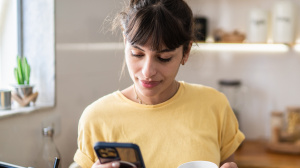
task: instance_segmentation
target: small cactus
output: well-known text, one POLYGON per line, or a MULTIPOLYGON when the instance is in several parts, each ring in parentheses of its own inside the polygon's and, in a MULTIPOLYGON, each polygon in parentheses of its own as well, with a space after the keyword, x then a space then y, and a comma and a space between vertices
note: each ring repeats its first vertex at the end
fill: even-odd
POLYGON ((30 75, 31 69, 27 61, 26 57, 23 57, 17 56, 17 66, 18 67, 14 68, 14 73, 16 80, 19 85, 24 84, 25 84, 29 85, 30 83, 30 75))

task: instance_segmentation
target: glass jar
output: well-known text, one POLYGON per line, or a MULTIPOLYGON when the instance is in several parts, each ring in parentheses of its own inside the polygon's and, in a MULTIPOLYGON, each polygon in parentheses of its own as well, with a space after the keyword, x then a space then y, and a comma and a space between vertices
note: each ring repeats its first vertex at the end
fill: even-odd
POLYGON ((223 93, 227 98, 230 104, 232 109, 238 120, 240 123, 240 113, 243 103, 243 95, 241 87, 242 83, 240 80, 235 80, 221 79, 223 80, 219 80, 219 91, 223 93))
POLYGON ((292 134, 300 139, 300 107, 295 107, 289 106, 291 107, 287 107, 288 117, 288 125, 287 132, 290 134, 292 134))
POLYGON ((271 114, 271 142, 276 143, 280 141, 281 131, 283 129, 284 123, 283 117, 283 112, 279 111, 272 111, 271 114))

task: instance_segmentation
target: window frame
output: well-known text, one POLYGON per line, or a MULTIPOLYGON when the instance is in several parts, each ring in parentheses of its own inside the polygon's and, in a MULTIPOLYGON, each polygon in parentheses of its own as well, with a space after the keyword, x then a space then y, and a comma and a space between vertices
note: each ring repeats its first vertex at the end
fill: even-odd
POLYGON ((18 37, 17 41, 18 53, 19 56, 23 56, 23 40, 24 42, 23 37, 23 4, 22 0, 17 0, 17 28, 18 37))

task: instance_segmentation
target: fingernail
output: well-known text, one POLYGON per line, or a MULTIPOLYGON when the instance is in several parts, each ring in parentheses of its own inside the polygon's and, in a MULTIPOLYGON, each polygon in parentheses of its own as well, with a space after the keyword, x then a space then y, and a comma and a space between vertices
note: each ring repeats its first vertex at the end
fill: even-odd
POLYGON ((112 167, 119 167, 120 165, 120 163, 118 162, 113 162, 112 165, 112 167))

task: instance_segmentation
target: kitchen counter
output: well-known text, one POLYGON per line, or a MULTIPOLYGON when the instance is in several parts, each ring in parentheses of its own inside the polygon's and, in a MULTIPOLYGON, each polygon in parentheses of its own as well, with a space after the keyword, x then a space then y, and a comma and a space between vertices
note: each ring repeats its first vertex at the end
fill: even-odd
POLYGON ((297 154, 290 154, 276 153, 269 151, 266 147, 267 142, 258 140, 256 141, 251 141, 247 140, 243 142, 243 143, 236 152, 235 155, 235 161, 237 164, 239 168, 300 168, 300 154, 296 155, 297 154))

